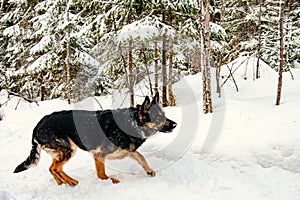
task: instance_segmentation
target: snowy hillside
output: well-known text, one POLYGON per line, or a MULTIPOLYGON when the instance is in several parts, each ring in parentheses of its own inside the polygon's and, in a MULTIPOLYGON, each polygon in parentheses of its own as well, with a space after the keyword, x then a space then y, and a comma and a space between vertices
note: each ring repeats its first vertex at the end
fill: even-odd
MULTIPOLYGON (((0 121, 0 157, 1 161, 0 176, 0 200, 65 199, 72 199, 91 200, 95 199, 108 200, 120 199, 142 200, 146 199, 155 200, 167 199, 206 200, 300 200, 300 123, 299 119, 300 107, 300 69, 292 70, 295 80, 291 80, 290 73, 284 74, 284 81, 282 99, 282 105, 275 106, 275 100, 277 76, 268 66, 262 65, 261 79, 253 81, 252 75, 255 59, 251 59, 239 67, 234 74, 240 92, 236 92, 232 79, 228 79, 223 91, 222 99, 214 98, 214 114, 204 115, 200 112, 201 102, 201 75, 189 76, 174 85, 178 106, 165 109, 167 116, 179 124, 173 133, 167 134, 161 133, 147 140, 140 150, 145 156, 149 164, 156 172, 156 177, 148 177, 137 163, 127 158, 123 160, 107 162, 107 174, 120 180, 120 184, 114 185, 109 181, 98 180, 95 170, 93 158, 89 153, 78 150, 75 156, 65 166, 66 173, 78 180, 79 184, 75 187, 64 186, 57 186, 48 169, 51 163, 51 157, 43 152, 38 166, 18 174, 13 174, 15 167, 23 161, 29 154, 31 147, 31 135, 34 127, 41 117, 56 110, 73 109, 65 101, 57 100, 41 102, 37 105, 20 102, 17 110, 14 110, 18 102, 19 98, 13 98, 3 109, 5 115, 4 120, 0 121)), ((112 108, 110 95, 98 99, 104 108, 112 108)), ((225 69, 222 74, 225 80, 229 73, 225 69)), ((240 57, 235 63, 242 62, 240 57)))

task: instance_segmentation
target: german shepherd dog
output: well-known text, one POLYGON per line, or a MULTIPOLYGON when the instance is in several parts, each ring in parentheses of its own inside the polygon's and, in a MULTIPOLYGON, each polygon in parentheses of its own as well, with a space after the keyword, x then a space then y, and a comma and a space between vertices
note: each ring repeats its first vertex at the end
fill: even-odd
POLYGON ((53 162, 49 169, 58 185, 65 184, 72 186, 78 185, 78 181, 67 175, 63 170, 63 166, 75 153, 78 146, 81 149, 92 153, 95 162, 97 175, 100 179, 110 179, 114 184, 119 183, 119 180, 107 176, 105 172, 105 159, 121 159, 128 156, 138 162, 150 176, 155 176, 155 171, 149 167, 144 157, 137 150, 148 138, 158 132, 170 132, 178 125, 173 121, 165 117, 163 110, 159 105, 159 94, 157 93, 151 103, 148 95, 144 100, 143 104, 128 108, 112 110, 96 111, 72 110, 55 112, 42 118, 33 130, 32 143, 32 148, 29 157, 15 169, 14 173, 21 172, 37 165, 39 161, 41 148, 52 156, 53 162))

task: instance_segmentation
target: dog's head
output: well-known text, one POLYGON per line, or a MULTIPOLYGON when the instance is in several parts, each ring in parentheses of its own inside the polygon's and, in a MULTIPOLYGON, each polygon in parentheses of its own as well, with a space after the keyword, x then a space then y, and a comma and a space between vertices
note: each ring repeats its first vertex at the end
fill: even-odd
POLYGON ((154 134, 158 131, 161 132, 166 132, 164 133, 171 132, 175 128, 177 124, 173 121, 167 118, 162 108, 160 107, 159 102, 159 93, 156 93, 151 103, 148 96, 146 96, 144 101, 142 105, 138 105, 138 118, 139 122, 145 131, 146 135, 144 136, 148 137, 154 134))

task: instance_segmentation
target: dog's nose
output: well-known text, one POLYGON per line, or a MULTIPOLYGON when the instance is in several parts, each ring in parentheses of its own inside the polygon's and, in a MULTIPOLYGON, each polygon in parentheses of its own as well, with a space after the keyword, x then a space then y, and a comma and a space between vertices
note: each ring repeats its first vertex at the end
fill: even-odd
POLYGON ((177 123, 173 122, 171 126, 172 126, 172 130, 173 129, 177 126, 177 123))

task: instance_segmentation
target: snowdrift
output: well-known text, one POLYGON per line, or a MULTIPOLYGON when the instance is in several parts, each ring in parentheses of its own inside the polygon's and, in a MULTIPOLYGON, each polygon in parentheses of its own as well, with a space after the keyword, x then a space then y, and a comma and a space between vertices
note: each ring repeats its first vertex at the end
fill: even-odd
MULTIPOLYGON (((174 92, 179 106, 165 109, 166 115, 177 122, 178 126, 172 134, 159 134, 148 140, 140 150, 145 156, 150 166, 155 169, 158 174, 154 177, 148 177, 140 167, 130 159, 107 162, 107 174, 118 177, 121 182, 115 186, 109 181, 98 180, 94 167, 93 159, 89 153, 78 150, 75 156, 65 166, 65 172, 79 180, 79 185, 73 188, 66 186, 57 186, 55 182, 48 171, 51 161, 50 156, 43 152, 38 166, 19 174, 13 174, 14 168, 28 156, 31 146, 30 140, 33 128, 42 116, 57 110, 73 109, 74 107, 61 100, 39 102, 39 106, 20 101, 15 111, 19 98, 12 98, 3 108, 4 118, 0 123, 0 157, 1 161, 0 176, 0 200, 53 199, 79 199, 83 200, 102 199, 129 199, 133 200, 148 199, 189 199, 248 200, 252 199, 267 200, 293 200, 300 199, 300 123, 299 118, 300 106, 300 69, 292 70, 295 80, 291 80, 290 74, 284 74, 284 81, 282 99, 282 105, 274 106, 276 91, 276 73, 262 63, 261 79, 253 81, 252 76, 252 68, 249 63, 256 63, 254 59, 248 61, 248 67, 243 63, 238 67, 232 63, 233 69, 238 68, 234 74, 240 91, 236 92, 231 78, 223 87, 222 99, 214 98, 214 114, 203 115, 201 111, 201 75, 188 76, 174 85, 174 92), (210 148, 204 148, 208 143, 210 148)), ((112 96, 105 96, 98 99, 104 108, 112 108, 112 96)), ((222 75, 226 78, 227 71, 222 71, 222 75)), ((99 109, 95 102, 94 108, 99 109)), ((242 59, 234 62, 241 63, 242 59)))

